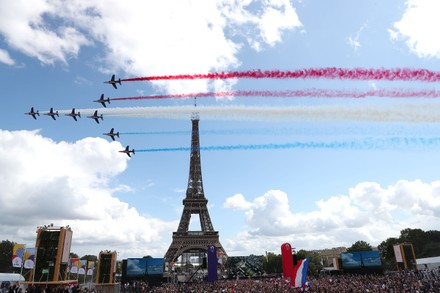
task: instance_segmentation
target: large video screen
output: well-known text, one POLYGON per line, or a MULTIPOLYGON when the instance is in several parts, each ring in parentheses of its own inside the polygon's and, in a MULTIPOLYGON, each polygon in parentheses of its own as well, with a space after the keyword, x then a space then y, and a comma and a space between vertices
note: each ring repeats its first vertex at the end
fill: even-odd
POLYGON ((342 267, 345 268, 360 268, 361 266, 361 253, 359 252, 343 252, 345 253, 341 253, 342 267))
POLYGON ((252 255, 248 256, 240 256, 228 257, 228 273, 230 277, 234 278, 238 277, 239 278, 259 276, 264 273, 263 266, 263 256, 261 255, 258 256, 252 255))
POLYGON ((379 252, 380 251, 375 250, 371 251, 349 252, 341 253, 342 267, 347 269, 367 267, 379 267, 382 265, 379 252))
POLYGON ((143 276, 146 274, 147 268, 147 258, 128 258, 127 261, 127 266, 126 275, 129 277, 143 276))
POLYGON ((372 250, 374 251, 366 251, 362 252, 362 257, 363 263, 365 267, 377 267, 382 265, 380 257, 379 251, 375 250, 377 251, 372 250))
POLYGON ((163 271, 164 259, 162 258, 128 258, 127 261, 126 277, 140 277, 148 275, 149 276, 158 275, 162 275, 163 271))
POLYGON ((161 275, 163 274, 164 262, 164 258, 148 258, 147 261, 147 274, 150 276, 157 275, 161 275))

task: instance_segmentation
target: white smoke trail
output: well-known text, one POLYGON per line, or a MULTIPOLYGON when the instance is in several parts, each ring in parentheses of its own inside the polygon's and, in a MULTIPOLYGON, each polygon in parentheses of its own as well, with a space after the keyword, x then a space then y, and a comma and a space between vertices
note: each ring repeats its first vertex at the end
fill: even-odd
MULTIPOLYGON (((199 115, 200 119, 205 120, 227 120, 260 121, 348 121, 391 122, 430 123, 440 122, 440 103, 430 102, 423 103, 399 102, 400 103, 373 104, 327 105, 273 107, 255 106, 197 106, 197 108, 190 106, 145 107, 103 108, 98 110, 98 114, 104 114, 104 119, 107 117, 133 117, 154 118, 177 119, 189 119, 195 110, 199 115)), ((82 116, 93 114, 96 109, 78 109, 77 112, 81 112, 82 116)), ((59 114, 67 114, 72 110, 59 110, 59 114)))
MULTIPOLYGON (((253 121, 294 121, 298 122, 303 121, 345 121, 376 122, 399 122, 422 123, 435 123, 440 122, 440 103, 430 101, 425 103, 415 102, 402 102, 366 104, 355 103, 347 105, 308 105, 277 107, 253 106, 197 106, 197 108, 190 106, 145 107, 102 108, 98 110, 98 114, 104 114, 104 119, 107 117, 134 117, 153 118, 176 119, 189 119, 195 110, 199 113, 200 119, 205 120, 230 120, 253 121)), ((97 109, 77 109, 83 116, 92 114, 97 109)), ((72 110, 59 110, 59 114, 67 114, 72 110)))

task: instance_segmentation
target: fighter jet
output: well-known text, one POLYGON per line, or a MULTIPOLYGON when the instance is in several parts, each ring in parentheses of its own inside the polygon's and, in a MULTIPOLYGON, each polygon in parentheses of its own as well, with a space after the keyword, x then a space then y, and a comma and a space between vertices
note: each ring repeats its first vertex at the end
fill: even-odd
POLYGON ((58 111, 54 112, 53 113, 53 108, 50 108, 50 111, 48 113, 44 113, 44 115, 47 115, 51 117, 55 120, 56 120, 55 116, 58 116, 59 117, 58 111))
POLYGON ((135 150, 133 150, 135 149, 129 150, 129 146, 127 145, 125 149, 126 150, 124 150, 118 152, 125 153, 130 157, 131 157, 130 153, 131 153, 135 154, 135 150))
POLYGON ((25 113, 23 114, 31 115, 35 120, 37 119, 36 116, 39 116, 39 112, 38 109, 35 113, 34 108, 35 107, 31 107, 31 108, 30 112, 25 113))
POLYGON ((111 80, 103 82, 106 83, 111 84, 116 90, 117 88, 116 83, 120 83, 118 84, 121 85, 121 81, 120 77, 119 80, 115 80, 115 76, 113 73, 111 80))
POLYGON ((103 119, 103 115, 101 114, 102 115, 98 115, 98 111, 96 110, 93 115, 89 116, 86 117, 88 118, 95 119, 95 120, 99 125, 99 119, 100 117, 102 121, 103 119))
POLYGON ((76 116, 81 117, 80 114, 80 112, 75 113, 75 108, 73 108, 71 113, 67 114, 64 115, 67 116, 71 116, 76 122, 77 120, 76 116))
POLYGON ((106 106, 105 102, 106 104, 106 102, 110 104, 110 98, 104 99, 104 94, 102 94, 100 99, 96 100, 93 101, 96 102, 100 102, 105 108, 106 106))
POLYGON ((115 137, 116 135, 119 139, 119 132, 114 133, 116 132, 114 132, 114 128, 112 128, 109 133, 103 133, 103 135, 106 135, 111 137, 114 142, 115 140, 114 136, 115 137))

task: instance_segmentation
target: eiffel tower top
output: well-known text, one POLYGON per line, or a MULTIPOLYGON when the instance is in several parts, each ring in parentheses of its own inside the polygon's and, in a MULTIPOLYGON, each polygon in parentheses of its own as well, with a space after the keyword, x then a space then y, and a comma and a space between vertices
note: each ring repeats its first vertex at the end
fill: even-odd
MULTIPOLYGON (((199 113, 196 111, 194 111, 191 116, 191 120, 199 120, 199 113)), ((194 99, 194 104, 195 110, 197 106, 196 103, 196 96, 194 99)))

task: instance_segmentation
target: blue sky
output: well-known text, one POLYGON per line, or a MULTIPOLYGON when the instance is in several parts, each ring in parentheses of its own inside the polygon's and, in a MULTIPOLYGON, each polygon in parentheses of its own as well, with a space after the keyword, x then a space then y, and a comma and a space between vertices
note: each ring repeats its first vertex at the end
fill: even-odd
MULTIPOLYGON (((384 90, 439 90, 436 83, 409 81, 305 79, 258 79, 192 80, 125 82, 116 90, 104 82, 113 74, 122 78, 229 71, 266 70, 294 70, 306 68, 421 68, 437 71, 440 64, 440 42, 437 36, 439 4, 435 1, 282 1, 164 1, 151 3, 143 1, 58 1, 0 1, 0 77, 2 81, 0 116, 0 207, 0 238, 34 246, 37 226, 53 223, 58 226, 70 225, 73 230, 72 251, 80 255, 97 254, 103 249, 117 250, 120 257, 164 256, 181 216, 189 172, 189 151, 163 151, 168 148, 190 147, 192 99, 115 100, 105 109, 94 101, 102 95, 113 98, 205 92, 266 90, 271 91, 319 89, 353 91, 384 90), (36 120, 25 114, 32 107, 44 114, 52 107, 61 114, 55 121, 43 114, 36 120), (112 128, 122 133, 116 143, 102 135, 112 128), (85 117, 96 110, 105 116, 99 125, 85 117), (131 159, 118 152, 127 145, 139 151, 131 159), (64 115, 73 108, 83 113, 77 122, 64 115)), ((197 99, 197 108, 200 112, 200 133, 202 164, 203 181, 212 222, 228 255, 264 254, 266 250, 279 253, 281 243, 289 242, 298 249, 320 249, 351 245, 361 239, 375 246, 406 228, 438 229, 440 223, 439 136, 437 111, 440 105, 436 98, 406 98, 368 97, 363 99, 345 98, 210 97, 197 99), (220 146, 231 146, 231 150, 208 150, 220 146)), ((191 228, 199 230, 196 218, 191 228)))

